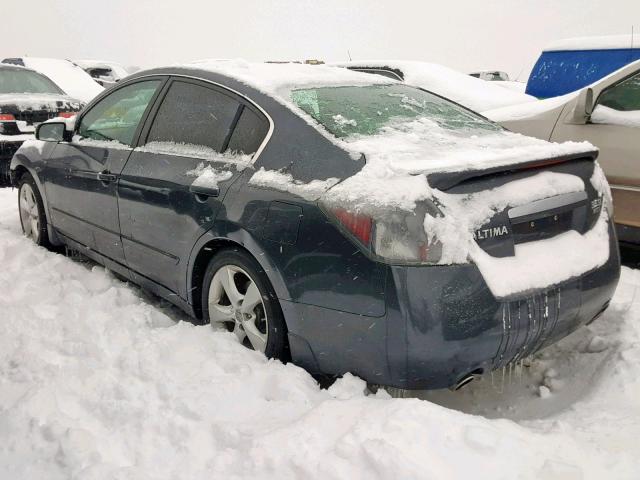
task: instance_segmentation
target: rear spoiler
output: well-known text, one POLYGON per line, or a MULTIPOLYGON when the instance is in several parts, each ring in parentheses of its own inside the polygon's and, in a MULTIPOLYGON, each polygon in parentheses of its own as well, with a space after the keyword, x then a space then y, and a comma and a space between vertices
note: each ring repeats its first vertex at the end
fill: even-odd
POLYGON ((481 169, 447 172, 436 172, 427 174, 427 178, 430 186, 439 190, 445 191, 461 183, 470 179, 498 173, 515 172, 525 170, 544 168, 550 166, 577 160, 590 160, 595 161, 598 156, 598 150, 590 151, 556 157, 540 160, 539 159, 515 164, 511 164, 481 169))

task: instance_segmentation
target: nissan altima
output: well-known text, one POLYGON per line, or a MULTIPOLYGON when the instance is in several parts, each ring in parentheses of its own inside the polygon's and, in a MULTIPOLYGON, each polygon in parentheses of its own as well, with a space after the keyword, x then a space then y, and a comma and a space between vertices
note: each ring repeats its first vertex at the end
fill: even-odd
POLYGON ((313 373, 335 375, 352 372, 371 383, 412 389, 460 386, 476 375, 515 363, 593 320, 606 309, 615 289, 620 270, 608 185, 596 160, 597 150, 588 143, 553 143, 512 133, 467 109, 433 93, 382 77, 326 66, 258 64, 239 61, 203 61, 197 63, 138 72, 97 97, 73 119, 55 119, 38 126, 36 140, 26 141, 10 164, 24 234, 43 247, 66 245, 175 304, 199 322, 232 332, 243 345, 271 357, 293 362, 313 373))

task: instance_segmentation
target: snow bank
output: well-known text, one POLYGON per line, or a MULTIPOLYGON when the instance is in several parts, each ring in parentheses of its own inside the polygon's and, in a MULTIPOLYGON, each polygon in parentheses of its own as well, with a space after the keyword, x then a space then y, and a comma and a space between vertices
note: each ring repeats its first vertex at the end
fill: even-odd
POLYGON ((105 90, 91 78, 83 69, 69 61, 60 59, 29 57, 22 57, 25 66, 46 75, 66 93, 70 96, 86 103, 105 90))
POLYGON ((496 85, 492 82, 488 82, 462 73, 442 65, 424 62, 389 60, 366 60, 330 64, 335 66, 348 67, 370 67, 375 68, 388 67, 399 70, 404 73, 404 83, 420 87, 447 98, 478 112, 506 106, 534 101, 535 97, 496 85))
POLYGON ((383 392, 365 397, 363 382, 348 375, 328 390, 322 390, 302 369, 270 360, 241 346, 232 334, 182 322, 183 314, 119 281, 99 267, 81 264, 34 246, 20 234, 15 190, 0 190, 0 331, 0 478, 98 479, 207 479, 392 478, 431 479, 454 478, 528 479, 551 478, 634 479, 640 469, 640 404, 640 301, 638 272, 624 271, 622 289, 609 313, 579 334, 586 347, 573 347, 571 337, 549 357, 536 359, 517 393, 494 394, 509 407, 497 412, 493 402, 462 393, 455 397, 461 409, 474 408, 497 419, 467 414, 419 399, 391 399, 383 392), (578 375, 585 390, 564 388, 575 395, 562 408, 562 378, 572 385, 578 375), (550 396, 544 400, 537 395, 541 382, 547 382, 550 396), (541 412, 536 419, 519 420, 537 409, 541 412), (596 341, 601 352, 590 353, 587 345, 596 341))

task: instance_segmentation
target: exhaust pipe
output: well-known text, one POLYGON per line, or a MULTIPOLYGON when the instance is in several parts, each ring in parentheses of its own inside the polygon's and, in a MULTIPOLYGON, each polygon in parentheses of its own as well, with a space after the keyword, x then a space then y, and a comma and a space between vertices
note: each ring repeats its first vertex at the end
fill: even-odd
POLYGON ((456 391, 459 390, 473 381, 480 377, 483 372, 476 370, 467 374, 462 377, 453 385, 448 388, 452 391, 456 391))

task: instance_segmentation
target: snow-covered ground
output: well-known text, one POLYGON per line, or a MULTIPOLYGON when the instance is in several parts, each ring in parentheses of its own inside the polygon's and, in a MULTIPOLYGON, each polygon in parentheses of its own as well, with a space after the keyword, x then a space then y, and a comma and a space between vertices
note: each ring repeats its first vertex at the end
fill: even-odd
POLYGON ((239 345, 232 334, 190 325, 181 313, 92 264, 78 262, 34 246, 21 235, 16 207, 16 190, 0 189, 0 479, 151 479, 250 478, 441 479, 445 478, 538 479, 639 478, 640 454, 640 272, 626 268, 612 307, 603 317, 533 359, 529 368, 489 376, 460 392, 425 392, 414 398, 391 399, 386 392, 365 396, 365 383, 349 375, 323 391, 304 370, 269 360, 239 345))

